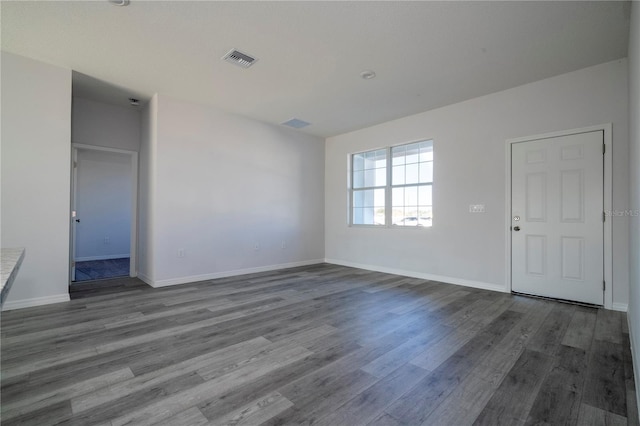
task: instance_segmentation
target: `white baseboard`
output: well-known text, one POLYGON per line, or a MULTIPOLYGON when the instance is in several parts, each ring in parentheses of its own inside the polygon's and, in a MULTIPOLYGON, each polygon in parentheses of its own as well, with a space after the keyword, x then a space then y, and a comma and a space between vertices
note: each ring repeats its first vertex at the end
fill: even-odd
POLYGON ((155 287, 153 284, 153 279, 145 275, 138 272, 137 274, 137 278, 138 278, 147 284, 153 287, 155 287))
POLYGON ((104 255, 94 256, 78 257, 74 260, 77 262, 87 261, 102 260, 106 260, 124 258, 129 258, 131 254, 126 254, 104 255))
POLYGON ((1 309, 4 311, 26 308, 31 307, 45 305, 49 304, 66 302, 70 301, 69 293, 65 293, 56 295, 36 298, 25 299, 14 301, 6 301, 1 309))
POLYGON ((613 303, 611 309, 615 311, 626 312, 628 311, 628 304, 622 303, 613 303))
POLYGON ((302 261, 251 268, 235 270, 199 275, 180 277, 161 280, 153 280, 139 273, 139 278, 151 286, 156 288, 195 282, 234 276, 271 271, 276 270, 309 265, 324 263, 324 259, 316 259, 314 260, 302 261))
POLYGON ((495 284, 446 276, 437 275, 413 271, 400 269, 383 267, 376 265, 363 264, 352 262, 333 259, 325 259, 325 262, 328 263, 368 270, 392 274, 399 275, 452 284, 481 289, 506 293, 510 293, 504 286, 495 284))

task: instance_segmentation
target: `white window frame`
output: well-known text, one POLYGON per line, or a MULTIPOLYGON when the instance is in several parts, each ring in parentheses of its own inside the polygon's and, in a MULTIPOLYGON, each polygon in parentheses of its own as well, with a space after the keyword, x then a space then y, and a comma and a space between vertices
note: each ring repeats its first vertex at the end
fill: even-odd
POLYGON ((392 180, 393 163, 392 152, 392 148, 424 142, 431 142, 433 147, 434 141, 432 138, 425 138, 409 142, 405 142, 384 147, 373 148, 362 151, 355 152, 348 154, 348 226, 360 228, 380 228, 409 229, 417 228, 424 229, 429 229, 433 226, 394 226, 392 222, 392 213, 393 211, 392 200, 393 188, 399 188, 429 186, 432 188, 432 203, 431 207, 433 212, 433 177, 431 182, 427 183, 418 183, 393 185, 392 180), (354 188, 354 157, 359 154, 383 150, 384 149, 386 153, 386 179, 385 186, 354 188), (353 224, 354 202, 354 191, 373 190, 375 189, 385 189, 385 221, 384 225, 367 224, 353 224))

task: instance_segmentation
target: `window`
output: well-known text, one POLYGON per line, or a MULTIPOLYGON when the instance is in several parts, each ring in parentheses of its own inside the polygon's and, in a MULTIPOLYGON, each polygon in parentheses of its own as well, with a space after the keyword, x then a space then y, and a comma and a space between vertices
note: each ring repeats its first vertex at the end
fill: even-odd
POLYGON ((383 149, 356 154, 352 155, 352 224, 359 225, 384 225, 386 221, 385 216, 387 173, 387 150, 383 149))
POLYGON ((351 209, 350 224, 355 225, 402 226, 424 227, 432 225, 433 144, 430 140, 396 146, 388 148, 353 154, 351 158, 351 184, 350 189, 351 209))

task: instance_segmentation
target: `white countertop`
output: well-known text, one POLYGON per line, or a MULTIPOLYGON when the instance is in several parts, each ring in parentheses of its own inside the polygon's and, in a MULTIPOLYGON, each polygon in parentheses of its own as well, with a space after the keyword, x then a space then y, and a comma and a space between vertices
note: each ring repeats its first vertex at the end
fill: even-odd
POLYGON ((25 248, 1 248, 1 261, 0 270, 1 274, 0 291, 0 306, 3 304, 10 289, 17 275, 20 266, 24 258, 25 252, 25 248))

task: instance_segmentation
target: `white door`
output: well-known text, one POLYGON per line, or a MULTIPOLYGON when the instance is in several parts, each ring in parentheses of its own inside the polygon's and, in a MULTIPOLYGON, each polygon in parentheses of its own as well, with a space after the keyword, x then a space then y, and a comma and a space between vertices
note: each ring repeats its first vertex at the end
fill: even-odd
POLYGON ((522 293, 601 305, 604 300, 603 277, 604 243, 603 230, 603 131, 595 131, 586 133, 543 139, 512 144, 512 198, 511 221, 512 255, 512 291, 522 293))

